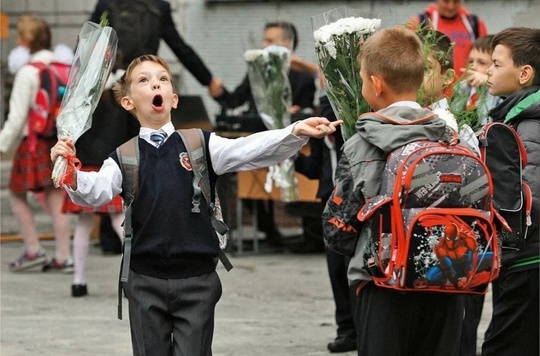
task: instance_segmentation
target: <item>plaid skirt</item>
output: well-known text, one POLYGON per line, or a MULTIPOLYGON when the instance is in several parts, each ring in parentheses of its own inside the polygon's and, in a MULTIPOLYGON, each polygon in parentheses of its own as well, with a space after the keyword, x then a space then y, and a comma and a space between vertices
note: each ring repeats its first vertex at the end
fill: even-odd
MULTIPOLYGON (((101 213, 105 214, 116 213, 123 213, 123 202, 122 198, 118 195, 111 201, 101 206, 97 207, 80 206, 72 202, 67 193, 65 193, 64 199, 64 203, 62 209, 63 213, 77 214, 84 213, 101 213)), ((93 171, 99 171, 99 167, 86 167, 84 166, 79 170, 88 172, 93 171)))
POLYGON ((57 141, 56 137, 52 138, 38 138, 35 153, 31 153, 29 147, 28 139, 24 139, 19 146, 14 156, 13 161, 8 189, 14 192, 41 191, 46 187, 54 185, 51 178, 53 164, 50 158, 50 151, 57 141))

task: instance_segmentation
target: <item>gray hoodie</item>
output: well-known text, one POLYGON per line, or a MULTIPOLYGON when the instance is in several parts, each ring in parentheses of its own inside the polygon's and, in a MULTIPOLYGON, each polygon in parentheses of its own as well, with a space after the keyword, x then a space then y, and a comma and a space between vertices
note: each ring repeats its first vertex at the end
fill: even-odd
POLYGON ((368 113, 361 116, 356 124, 357 134, 350 138, 343 147, 343 152, 336 171, 334 192, 328 201, 323 214, 323 220, 325 240, 345 239, 358 240, 354 254, 349 265, 348 277, 350 285, 356 285, 362 280, 372 280, 363 267, 363 250, 367 238, 361 224, 356 217, 357 213, 366 200, 377 195, 379 191, 386 159, 388 153, 399 147, 416 140, 428 140, 435 141, 447 138, 446 122, 429 110, 419 108, 416 103, 407 103, 403 106, 392 106, 381 110, 375 113, 368 113))

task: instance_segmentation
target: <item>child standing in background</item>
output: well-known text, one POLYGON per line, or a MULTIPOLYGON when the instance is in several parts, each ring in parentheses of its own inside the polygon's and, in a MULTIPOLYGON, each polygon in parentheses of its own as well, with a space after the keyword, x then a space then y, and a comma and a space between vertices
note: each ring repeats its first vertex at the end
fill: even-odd
POLYGON ((17 24, 17 44, 29 48, 30 58, 30 63, 25 65, 17 71, 10 98, 8 119, 5 123, 0 133, 0 150, 2 154, 8 152, 17 144, 19 145, 13 159, 13 163, 8 187, 10 191, 10 198, 13 210, 18 220, 25 246, 25 251, 18 259, 10 263, 10 270, 15 272, 43 265, 44 272, 54 270, 69 273, 73 271, 73 265, 70 252, 70 228, 68 216, 61 213, 61 209, 63 198, 63 190, 54 188, 51 178, 52 166, 49 156, 51 148, 56 141, 56 137, 49 138, 37 137, 37 144, 33 151, 28 138, 28 114, 40 84, 39 70, 31 64, 37 62, 48 64, 56 60, 51 49, 51 33, 48 24, 41 18, 34 16, 26 15, 19 18, 17 24), (34 220, 32 209, 27 199, 27 193, 31 191, 44 191, 46 204, 53 221, 56 246, 55 256, 49 261, 40 243, 34 220))
POLYGON ((477 123, 471 126, 475 131, 488 122, 489 111, 501 101, 500 97, 492 96, 488 91, 487 82, 488 78, 487 71, 491 63, 491 56, 493 51, 491 45, 493 35, 487 35, 475 40, 469 53, 467 68, 463 68, 464 73, 462 79, 455 85, 453 94, 450 105, 452 112, 459 113, 468 113, 467 116, 474 115, 472 119, 477 123))

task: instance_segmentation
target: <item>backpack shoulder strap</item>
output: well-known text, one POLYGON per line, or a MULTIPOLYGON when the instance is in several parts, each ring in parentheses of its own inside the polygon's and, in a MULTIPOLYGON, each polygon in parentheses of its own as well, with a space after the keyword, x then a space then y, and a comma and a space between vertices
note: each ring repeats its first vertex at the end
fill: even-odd
POLYGON ((429 23, 430 20, 427 12, 423 12, 418 15, 418 22, 421 28, 422 27, 426 27, 430 24, 429 23))
MULTIPOLYGON (((216 209, 213 198, 207 165, 206 144, 204 135, 201 129, 179 129, 177 131, 186 147, 194 175, 193 184, 192 213, 200 213, 200 199, 202 194, 209 207, 211 220, 213 227, 219 234, 223 235, 228 232, 228 228, 225 223, 216 218, 216 209)), ((221 248, 218 251, 218 257, 228 272, 232 269, 232 265, 221 248)))
POLYGON ((126 142, 116 149, 117 156, 122 173, 122 187, 124 198, 125 215, 124 228, 124 234, 123 255, 120 273, 118 296, 118 318, 122 320, 122 284, 128 282, 128 277, 131 253, 131 241, 133 236, 131 218, 131 205, 136 197, 138 191, 139 169, 139 154, 138 135, 126 142))
POLYGON ((480 37, 479 32, 479 21, 478 16, 474 14, 471 14, 467 16, 467 18, 471 26, 475 38, 473 39, 477 39, 480 37))
POLYGON ((179 129, 177 131, 186 147, 194 175, 193 184, 192 213, 200 213, 200 205, 201 193, 213 211, 213 201, 211 193, 210 181, 206 164, 205 140, 201 129, 179 129))
POLYGON ((123 144, 116 149, 116 152, 122 172, 123 179, 122 188, 124 196, 124 205, 125 207, 129 206, 136 196, 138 192, 139 153, 138 140, 138 135, 123 144))

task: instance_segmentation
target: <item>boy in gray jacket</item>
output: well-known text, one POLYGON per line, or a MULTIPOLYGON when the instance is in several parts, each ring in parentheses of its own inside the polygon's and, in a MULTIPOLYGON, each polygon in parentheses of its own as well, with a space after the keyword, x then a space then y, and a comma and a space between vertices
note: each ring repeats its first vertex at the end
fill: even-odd
POLYGON ((446 123, 428 110, 416 103, 416 97, 424 75, 424 62, 422 52, 422 44, 414 32, 401 28, 389 28, 377 32, 364 43, 359 59, 361 66, 362 94, 375 112, 361 115, 356 125, 357 133, 346 142, 336 172, 334 192, 328 201, 323 216, 325 240, 349 241, 357 246, 349 266, 348 277, 350 285, 356 288, 357 300, 356 317, 358 337, 358 354, 363 356, 394 355, 449 355, 458 354, 463 307, 460 297, 456 295, 424 292, 420 293, 404 293, 375 286, 363 265, 363 251, 369 232, 357 219, 357 213, 367 199, 376 196, 379 191, 387 154, 393 150, 410 142, 422 139, 434 141, 446 138, 446 123))

